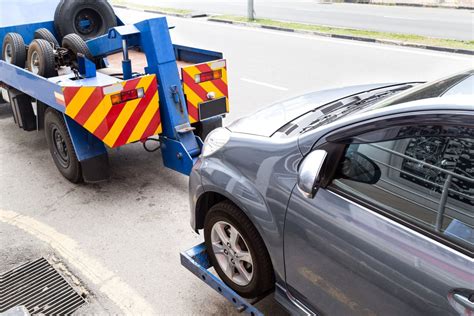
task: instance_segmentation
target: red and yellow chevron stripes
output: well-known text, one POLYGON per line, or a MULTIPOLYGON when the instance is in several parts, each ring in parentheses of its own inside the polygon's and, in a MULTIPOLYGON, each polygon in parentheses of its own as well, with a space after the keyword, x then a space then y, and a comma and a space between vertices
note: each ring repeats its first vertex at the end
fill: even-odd
POLYGON ((159 108, 159 101, 157 81, 155 75, 149 75, 121 82, 114 85, 99 87, 64 87, 63 91, 66 107, 65 113, 90 132, 101 140, 108 146, 112 148, 118 147, 133 142, 145 139, 154 135, 160 134, 162 130, 159 108), (144 92, 144 97, 113 105, 111 96, 124 91, 126 91, 143 88, 144 92))
POLYGON ((226 97, 226 102, 227 112, 229 112, 227 75, 226 62, 224 59, 216 61, 189 66, 182 68, 182 73, 183 91, 186 96, 188 112, 190 123, 193 123, 199 121, 199 104, 208 100, 209 102, 208 93, 214 93, 216 99, 222 97, 226 97), (199 74, 215 71, 216 70, 221 70, 222 75, 220 79, 216 79, 198 83, 195 80, 195 76, 199 74))

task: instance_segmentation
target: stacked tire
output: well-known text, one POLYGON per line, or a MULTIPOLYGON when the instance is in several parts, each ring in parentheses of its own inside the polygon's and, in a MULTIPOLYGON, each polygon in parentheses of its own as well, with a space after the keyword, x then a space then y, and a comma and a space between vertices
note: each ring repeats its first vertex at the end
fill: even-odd
POLYGON ((56 9, 54 19, 54 23, 56 31, 61 38, 69 34, 73 33, 78 35, 85 40, 102 35, 106 34, 109 29, 117 25, 117 21, 113 9, 106 0, 61 0, 56 9))

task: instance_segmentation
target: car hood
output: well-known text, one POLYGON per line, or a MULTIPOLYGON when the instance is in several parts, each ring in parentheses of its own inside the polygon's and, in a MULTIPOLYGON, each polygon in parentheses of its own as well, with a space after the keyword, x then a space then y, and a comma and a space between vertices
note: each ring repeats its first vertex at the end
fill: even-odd
POLYGON ((323 90, 314 92, 279 102, 264 108, 250 115, 238 119, 226 127, 233 132, 249 134, 269 137, 285 125, 304 114, 326 104, 349 96, 384 87, 394 85, 390 84, 384 83, 382 84, 358 85, 334 89, 323 90))

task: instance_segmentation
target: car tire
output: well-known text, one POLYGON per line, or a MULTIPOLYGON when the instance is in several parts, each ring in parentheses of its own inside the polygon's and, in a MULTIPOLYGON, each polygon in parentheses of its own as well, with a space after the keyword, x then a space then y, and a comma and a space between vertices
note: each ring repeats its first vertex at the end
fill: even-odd
POLYGON ((20 34, 16 33, 7 33, 4 37, 3 41, 2 50, 2 59, 8 63, 12 64, 21 68, 25 68, 26 56, 26 47, 23 38, 20 34))
POLYGON ((44 28, 39 28, 41 29, 37 29, 34 33, 34 39, 42 39, 47 41, 48 42, 53 44, 55 49, 56 48, 59 47, 59 43, 58 42, 54 36, 48 29, 44 28))
POLYGON ((55 61, 54 50, 52 46, 48 41, 41 39, 36 39, 31 42, 29 46, 28 53, 27 66, 28 70, 39 76, 47 78, 56 76, 57 74, 55 61))
POLYGON ((103 35, 107 33, 109 29, 117 25, 117 21, 112 7, 106 0, 62 0, 58 5, 55 12, 54 21, 55 28, 58 34, 62 37, 68 34, 73 33, 77 34, 84 39, 88 39, 103 35))
POLYGON ((82 175, 81 166, 76 154, 68 131, 63 118, 60 113, 52 109, 47 109, 44 118, 44 126, 47 143, 54 162, 61 174, 68 180, 73 183, 78 183, 82 182, 82 175))
POLYGON ((83 55, 90 60, 93 61, 94 59, 87 45, 83 39, 77 34, 72 33, 65 36, 62 41, 62 47, 68 50, 69 54, 69 61, 72 66, 77 68, 77 54, 79 53, 83 55))
POLYGON ((270 258, 264 242, 255 227, 246 215, 235 205, 229 201, 223 201, 213 206, 206 215, 204 223, 204 232, 205 242, 210 260, 219 276, 225 283, 240 295, 247 298, 252 298, 262 296, 274 289, 274 274, 270 258), (235 242, 231 242, 230 237, 236 235, 235 242), (222 240, 228 238, 228 244, 222 240), (221 234, 225 234, 223 238, 220 238, 221 234), (245 269, 244 273, 241 272, 245 269))

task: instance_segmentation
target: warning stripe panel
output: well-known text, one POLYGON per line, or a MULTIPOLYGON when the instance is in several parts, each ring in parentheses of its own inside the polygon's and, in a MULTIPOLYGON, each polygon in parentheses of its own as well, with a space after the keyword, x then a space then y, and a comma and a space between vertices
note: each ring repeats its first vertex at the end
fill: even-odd
POLYGON ((227 72, 225 59, 211 62, 194 65, 182 68, 182 73, 183 91, 186 96, 188 113, 190 122, 193 123, 199 121, 199 104, 203 102, 209 101, 208 94, 212 93, 217 98, 226 97, 226 102, 227 112, 229 111, 228 98, 229 97, 227 81, 227 72), (214 71, 215 70, 220 70, 222 74, 221 78, 198 83, 195 82, 195 76, 202 73, 214 71), (219 65, 216 69, 213 67, 219 65))
POLYGON ((157 87, 156 75, 149 75, 112 85, 101 87, 64 87, 63 91, 66 107, 65 113, 81 125, 87 130, 100 139, 108 146, 112 148, 118 147, 133 142, 141 140, 161 132, 161 122, 159 108, 159 97, 157 87), (112 104, 111 96, 122 92, 141 88, 145 91, 143 97, 117 104, 112 104))

